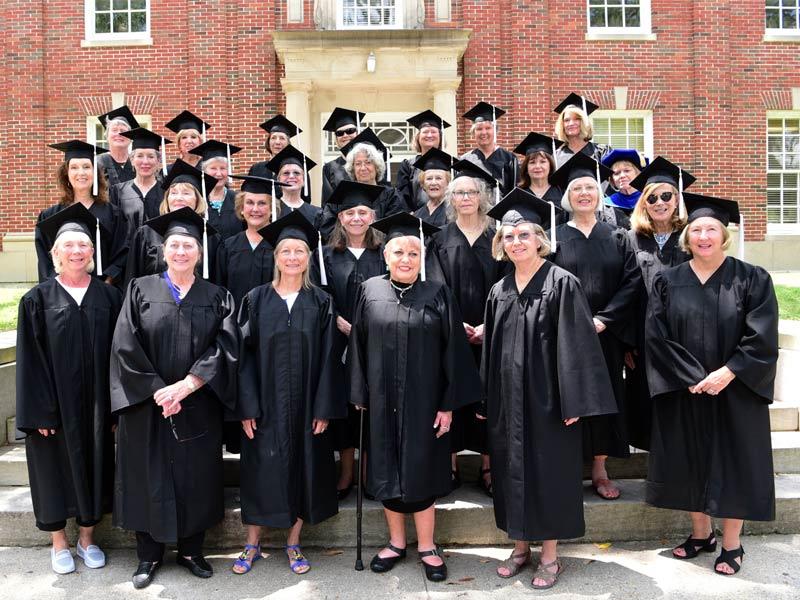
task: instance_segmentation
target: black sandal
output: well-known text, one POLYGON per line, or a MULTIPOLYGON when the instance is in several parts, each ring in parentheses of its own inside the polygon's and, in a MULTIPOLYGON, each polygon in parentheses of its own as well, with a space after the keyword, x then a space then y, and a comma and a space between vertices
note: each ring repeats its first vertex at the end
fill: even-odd
POLYGON ((701 551, 710 553, 716 551, 717 543, 713 529, 710 535, 707 539, 700 539, 689 537, 684 543, 674 548, 672 552, 673 558, 684 560, 693 559, 697 557, 701 551), (678 556, 673 552, 678 549, 683 549, 686 556, 678 556))
POLYGON ((432 550, 422 551, 417 551, 424 568, 426 577, 429 581, 436 582, 441 582, 447 580, 447 567, 444 561, 444 557, 441 550, 438 546, 432 550), (442 564, 437 566, 430 565, 421 559, 428 556, 439 556, 442 560, 442 564))
POLYGON ((373 557, 370 563, 370 568, 373 572, 380 573, 384 573, 390 571, 398 561, 406 558, 407 553, 405 548, 401 549, 395 547, 390 543, 388 543, 385 548, 397 554, 399 556, 389 557, 380 557, 378 553, 373 557))
POLYGON ((723 547, 719 557, 716 560, 714 566, 714 571, 718 574, 726 576, 734 575, 740 571, 741 564, 736 562, 735 558, 743 558, 744 552, 743 548, 741 545, 737 548, 732 550, 727 550, 723 547), (726 573, 718 570, 716 567, 723 563, 727 564, 732 569, 733 573, 726 573))
POLYGON ((485 469, 480 469, 479 473, 478 486, 491 498, 493 498, 493 486, 491 480, 488 484, 483 476, 491 471, 490 467, 485 469))

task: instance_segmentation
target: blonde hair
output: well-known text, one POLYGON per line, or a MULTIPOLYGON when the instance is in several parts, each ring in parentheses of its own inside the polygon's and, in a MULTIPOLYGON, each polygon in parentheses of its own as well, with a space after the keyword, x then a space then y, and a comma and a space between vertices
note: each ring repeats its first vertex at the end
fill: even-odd
POLYGON ((444 145, 444 141, 443 130, 439 127, 435 125, 429 124, 425 124, 418 129, 413 138, 412 143, 412 148, 419 154, 423 153, 421 147, 419 140, 423 128, 428 127, 436 128, 439 132, 439 143, 437 146, 438 149, 442 149, 444 145))
POLYGON ((559 115, 556 121, 554 129, 555 135, 557 139, 563 142, 567 141, 566 135, 564 129, 564 119, 566 115, 571 114, 577 115, 581 121, 580 133, 583 140, 589 142, 593 136, 593 126, 590 118, 582 109, 572 105, 570 105, 559 115))
POLYGON ((183 138, 193 133, 202 139, 202 135, 200 131, 193 128, 189 128, 187 129, 182 129, 177 133, 175 142, 177 147, 180 147, 180 143, 183 138))
MULTIPOLYGON (((561 206, 564 210, 570 213, 574 212, 574 211, 569 200, 569 195, 574 183, 579 179, 577 178, 569 182, 566 189, 562 195, 561 206)), ((595 178, 590 178, 595 187, 598 198, 598 206, 596 207, 594 212, 602 212, 604 205, 604 194, 600 185, 595 178)))
POLYGON ((193 190, 196 201, 195 212, 203 217, 207 211, 207 204, 200 191, 193 185, 187 182, 176 182, 169 186, 164 195, 161 203, 159 206, 159 214, 163 215, 170 212, 168 200, 169 196, 169 191, 178 186, 188 186, 193 190))
MULTIPOLYGON (((61 245, 59 241, 61 237, 60 235, 55 241, 50 251, 50 254, 55 273, 59 276, 63 271, 63 264, 60 258, 56 255, 61 249, 61 245)), ((86 265, 85 270, 88 273, 94 272, 95 264, 92 256, 86 265)), ((90 237, 84 234, 83 234, 85 238, 87 238, 91 247, 94 249, 94 245, 90 237)))
MULTIPOLYGON (((508 225, 501 225, 498 229, 492 241, 492 254, 494 259, 498 261, 511 261, 505 250, 503 241, 504 231, 506 227, 514 228, 514 226, 508 225)), ((551 247, 548 236, 544 230, 539 224, 531 223, 521 223, 520 225, 524 224, 531 225, 534 235, 540 241, 540 246, 537 252, 538 256, 545 257, 551 253, 551 247)))
POLYGON ((676 199, 676 205, 673 213, 670 222, 674 231, 680 230, 686 225, 686 221, 680 217, 678 191, 671 184, 665 183, 651 183, 646 185, 633 210, 630 218, 631 228, 635 233, 650 236, 654 233, 655 228, 652 219, 647 211, 647 202, 649 198, 655 194, 655 190, 661 186, 666 185, 670 187, 676 199))
MULTIPOLYGON (((692 254, 688 241, 689 228, 692 223, 687 223, 681 232, 678 242, 680 249, 691 256, 692 254)), ((730 247, 732 243, 732 236, 728 228, 720 222, 718 222, 722 232, 723 239, 721 249, 726 252, 730 247)))
MULTIPOLYGON (((281 279, 281 273, 278 264, 278 254, 287 241, 295 238, 287 238, 280 241, 276 246, 273 253, 274 259, 274 263, 273 278, 272 282, 273 286, 279 286, 281 279)), ((296 240, 302 243, 308 255, 308 261, 306 267, 302 275, 302 285, 303 289, 310 289, 312 285, 310 277, 309 268, 311 257, 311 250, 308 244, 302 240, 296 240)))

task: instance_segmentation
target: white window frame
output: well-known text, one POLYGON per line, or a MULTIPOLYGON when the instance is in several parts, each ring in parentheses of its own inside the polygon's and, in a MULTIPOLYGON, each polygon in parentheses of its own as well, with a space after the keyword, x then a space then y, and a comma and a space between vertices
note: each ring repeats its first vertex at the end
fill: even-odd
MULTIPOLYGON (((800 119, 800 110, 793 110, 789 111, 767 111, 764 123, 765 147, 765 175, 767 178, 770 172, 769 167, 769 132, 768 128, 769 120, 774 119, 800 119)), ((798 223, 769 223, 767 216, 767 235, 796 235, 800 234, 800 199, 798 199, 798 223)), ((768 204, 768 194, 767 187, 765 184, 764 193, 764 207, 766 212, 768 204)), ((798 172, 798 180, 800 180, 800 169, 798 172)))
MULTIPOLYGON (((83 47, 117 45, 152 45, 151 28, 151 0, 145 0, 146 24, 146 30, 141 32, 99 33, 95 32, 95 0, 84 0, 85 14, 85 28, 84 39, 81 44, 83 47)), ((113 0, 109 0, 113 4, 113 0)))
MULTIPOLYGON (((798 26, 792 29, 779 27, 777 28, 770 28, 766 26, 766 15, 767 11, 766 2, 765 3, 764 24, 765 26, 764 41, 795 41, 800 42, 800 15, 798 15, 798 26)), ((779 17, 782 22, 782 15, 779 17)), ((780 11, 780 7, 778 7, 779 13, 780 11)))
POLYGON ((405 12, 406 8, 405 4, 405 0, 395 0, 395 23, 392 25, 344 25, 344 11, 343 0, 335 0, 336 4, 336 26, 337 30, 388 30, 403 29, 405 12))
POLYGON ((586 0, 586 40, 635 40, 652 41, 657 38, 652 32, 652 21, 651 0, 639 0, 640 16, 640 25, 637 27, 597 27, 591 25, 590 12, 592 5, 590 5, 590 0, 586 0))
POLYGON ((605 109, 599 109, 592 114, 590 118, 593 120, 602 118, 629 119, 643 119, 643 125, 644 147, 643 154, 651 160, 654 158, 653 134, 653 112, 650 110, 627 110, 605 109))
MULTIPOLYGON (((98 131, 103 129, 97 117, 95 116, 86 116, 86 141, 91 144, 96 144, 98 140, 97 133, 98 131)), ((141 127, 152 130, 152 119, 151 115, 134 115, 141 127)), ((105 139, 100 139, 101 142, 105 143, 105 139)))

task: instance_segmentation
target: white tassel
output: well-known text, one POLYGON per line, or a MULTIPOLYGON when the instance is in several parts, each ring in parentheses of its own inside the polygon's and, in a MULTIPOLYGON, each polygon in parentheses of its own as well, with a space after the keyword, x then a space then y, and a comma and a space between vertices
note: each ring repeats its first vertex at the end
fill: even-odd
POLYGON ((421 264, 420 273, 421 281, 426 281, 426 263, 425 242, 423 228, 423 222, 421 218, 419 220, 419 231, 421 247, 421 264))
POLYGON ((209 277, 208 252, 208 248, 207 226, 207 216, 208 215, 204 216, 203 233, 203 278, 207 280, 209 277))
POLYGON ((356 118, 357 122, 356 124, 357 130, 357 134, 360 134, 361 130, 361 122, 360 113, 357 109, 356 112, 356 118))
POLYGON ((96 219, 96 226, 95 239, 97 271, 98 276, 103 276, 102 261, 101 238, 100 229, 100 223, 99 219, 96 219))
POLYGON ((738 259, 744 261, 744 246, 745 242, 744 223, 744 214, 740 211, 740 221, 738 227, 738 259))
POLYGON ((167 167, 165 147, 165 140, 162 136, 161 141, 161 148, 162 168, 163 176, 166 177, 167 175, 167 167))
POLYGON ((96 147, 93 147, 93 182, 92 193, 95 198, 98 194, 99 189, 98 172, 97 158, 96 147))
MULTIPOLYGON (((440 147, 442 150, 446 149, 446 141, 444 135, 444 120, 440 118, 440 147)), ((451 174, 451 179, 452 177, 452 172, 451 174)))
POLYGON ((685 220, 687 219, 687 212, 683 196, 683 181, 682 170, 679 169, 678 186, 678 194, 679 216, 680 219, 685 220))
POLYGON ((201 126, 202 128, 202 138, 204 144, 206 141, 206 127, 204 121, 201 126))
POLYGON ((596 161, 596 179, 598 186, 598 203, 597 210, 600 215, 600 219, 601 221, 604 213, 604 201, 600 176, 600 163, 596 161))
POLYGON ((230 150, 230 144, 226 142, 226 148, 228 168, 228 177, 227 179, 228 185, 232 185, 233 183, 231 176, 233 169, 232 160, 230 150))
POLYGON ((551 252, 555 253, 557 248, 556 233, 556 214, 555 205, 551 200, 550 205, 550 219, 551 241, 551 252))
POLYGON ((492 121, 494 140, 494 144, 496 147, 497 143, 497 132, 496 115, 496 111, 494 105, 492 108, 492 121))
POLYGON ((497 205, 500 201, 500 193, 499 184, 494 187, 495 194, 495 200, 494 204, 497 205))
POLYGON ((391 155, 388 149, 387 148, 386 154, 386 158, 385 162, 386 168, 386 174, 387 182, 391 184, 391 155))
POLYGON ((318 232, 318 247, 317 245, 318 253, 321 285, 325 286, 328 284, 324 262, 323 245, 322 243, 321 232, 318 232))
POLYGON ((583 113, 584 111, 588 116, 587 107, 586 98, 583 96, 581 96, 583 113))
POLYGON ((207 200, 207 192, 206 188, 205 175, 204 171, 201 170, 200 177, 201 180, 202 196, 204 200, 207 200))
POLYGON ((275 222, 277 218, 277 207, 276 192, 277 190, 275 185, 273 184, 272 188, 271 203, 271 222, 275 222))
POLYGON ((555 139, 551 137, 552 153, 553 157, 555 157, 556 152, 556 148, 555 139))
POLYGON ((307 194, 308 187, 309 183, 308 184, 308 179, 307 160, 305 155, 303 155, 303 167, 304 175, 303 184, 303 188, 301 192, 307 194))

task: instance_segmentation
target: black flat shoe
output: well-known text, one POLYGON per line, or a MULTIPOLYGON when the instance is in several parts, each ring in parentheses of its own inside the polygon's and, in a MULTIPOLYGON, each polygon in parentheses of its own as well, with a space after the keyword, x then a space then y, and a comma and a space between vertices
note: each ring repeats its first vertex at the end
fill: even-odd
POLYGON ((424 568, 426 577, 429 581, 436 582, 441 582, 447 580, 447 567, 444 561, 443 554, 438 547, 431 550, 418 552, 420 559, 429 556, 439 556, 442 560, 442 564, 438 566, 434 566, 422 561, 424 568))
POLYGON ((354 484, 350 484, 349 486, 343 489, 337 489, 337 496, 339 501, 341 501, 347 498, 351 492, 354 484))
POLYGON ((187 559, 180 555, 178 555, 175 563, 186 568, 194 575, 201 578, 210 578, 213 574, 213 570, 211 566, 202 555, 195 556, 187 559))
POLYGON ((398 556, 382 558, 377 554, 371 559, 370 568, 373 572, 382 573, 390 571, 398 561, 406 558, 407 553, 405 548, 401 549, 395 547, 389 543, 385 547, 398 555, 398 556))
POLYGON ((132 577, 132 581, 134 588, 141 589, 148 586, 152 583, 156 570, 160 567, 160 562, 141 561, 132 577))

